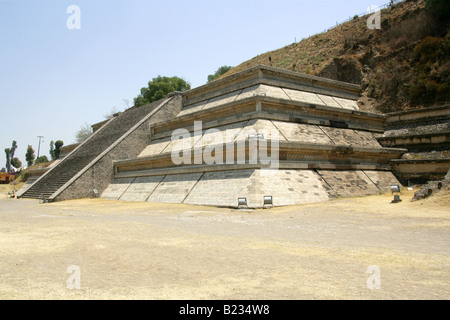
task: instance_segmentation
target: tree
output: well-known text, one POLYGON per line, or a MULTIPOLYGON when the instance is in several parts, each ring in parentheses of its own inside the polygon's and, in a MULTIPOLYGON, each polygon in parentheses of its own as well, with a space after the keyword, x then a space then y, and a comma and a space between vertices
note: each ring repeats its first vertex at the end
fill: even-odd
POLYGON ((52 160, 55 160, 54 147, 54 142, 53 139, 50 143, 50 148, 49 153, 51 157, 52 160))
POLYGON ((40 156, 37 160, 36 158, 35 164, 38 164, 45 163, 49 161, 47 157, 48 156, 42 155, 44 156, 40 156))
POLYGON ((191 88, 190 84, 183 79, 175 76, 173 77, 165 77, 159 76, 155 78, 148 82, 148 87, 142 87, 140 93, 134 100, 134 106, 139 107, 159 100, 167 96, 169 93, 177 91, 181 91, 181 92, 189 90, 191 88))
POLYGON ((55 151, 54 149, 55 160, 60 158, 61 149, 60 151, 61 148, 64 144, 65 143, 61 140, 57 140, 55 143, 55 151))
POLYGON ((6 168, 7 172, 11 172, 13 167, 17 169, 21 167, 21 163, 19 159, 14 157, 15 151, 17 148, 17 142, 15 141, 12 142, 12 146, 11 148, 7 148, 5 149, 6 159, 6 168))
POLYGON ((22 164, 22 162, 16 157, 14 158, 12 158, 11 161, 11 165, 16 169, 17 169, 21 168, 22 164))
POLYGON ((6 171, 9 173, 11 170, 11 157, 10 159, 11 150, 10 148, 6 148, 5 150, 6 158, 6 171))
POLYGON ((219 67, 215 73, 211 75, 208 75, 208 83, 213 81, 215 80, 233 68, 232 66, 224 66, 226 65, 219 67))
POLYGON ((89 138, 92 133, 92 127, 86 123, 76 132, 75 136, 77 144, 78 143, 80 143, 84 141, 88 138, 89 138))
POLYGON ((16 150, 18 146, 17 147, 17 142, 15 141, 12 142, 11 154, 11 158, 14 158, 15 150, 16 150))
POLYGON ((35 159, 35 151, 33 149, 31 145, 28 145, 27 151, 25 156, 26 158, 27 163, 28 167, 32 166, 35 159))

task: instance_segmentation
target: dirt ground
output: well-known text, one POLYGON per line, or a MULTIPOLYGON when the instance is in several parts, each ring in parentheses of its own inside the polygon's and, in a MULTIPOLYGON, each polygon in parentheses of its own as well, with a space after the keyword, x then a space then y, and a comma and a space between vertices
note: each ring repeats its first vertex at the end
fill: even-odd
POLYGON ((362 198, 342 199, 319 204, 256 210, 242 210, 184 205, 121 202, 95 199, 42 204, 37 200, 23 200, 11 199, 6 196, 6 188, 2 186, 0 198, 0 299, 222 299, 231 300, 366 299, 450 299, 450 191, 444 191, 434 197, 418 202, 411 202, 413 191, 403 192, 401 203, 391 204, 392 196, 388 194, 362 198))

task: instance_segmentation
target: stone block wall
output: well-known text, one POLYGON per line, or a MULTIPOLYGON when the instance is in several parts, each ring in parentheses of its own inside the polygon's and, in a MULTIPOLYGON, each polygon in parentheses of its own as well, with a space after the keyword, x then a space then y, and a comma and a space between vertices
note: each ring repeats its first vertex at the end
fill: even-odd
POLYGON ((137 157, 148 144, 149 140, 149 128, 152 124, 177 115, 181 109, 181 95, 175 95, 164 105, 149 118, 131 131, 133 132, 128 132, 107 150, 101 154, 95 159, 83 170, 66 185, 64 189, 54 198, 54 201, 59 201, 77 198, 93 197, 95 195, 93 190, 96 189, 100 194, 109 186, 113 179, 114 174, 113 165, 113 161, 117 160, 137 157))
POLYGON ((224 207, 238 207, 238 198, 245 197, 249 208, 259 208, 264 206, 263 200, 265 196, 272 196, 274 206, 281 206, 322 202, 337 197, 354 197, 371 195, 390 191, 390 184, 400 184, 391 172, 371 171, 282 170, 244 169, 229 171, 204 172, 117 179, 102 193, 102 198, 115 200, 178 203, 224 207))
POLYGON ((400 181, 405 184, 422 184, 432 180, 437 180, 442 179, 450 168, 450 105, 406 111, 390 114, 387 118, 386 124, 387 128, 382 136, 378 138, 379 142, 386 147, 396 147, 407 148, 407 152, 403 154, 402 158, 390 161, 395 174, 400 181))
POLYGON ((366 196, 375 194, 379 193, 379 191, 375 184, 360 170, 356 171, 345 171, 323 170, 319 170, 318 172, 331 188, 336 192, 337 196, 342 197, 347 197, 366 196))
POLYGON ((147 201, 147 200, 156 188, 161 182, 165 176, 153 176, 151 177, 138 177, 133 180, 122 194, 115 198, 124 201, 147 201))
MULTIPOLYGON (((249 133, 265 133, 265 139, 269 140, 272 139, 271 133, 278 132, 277 138, 279 142, 297 142, 307 144, 336 145, 357 147, 374 148, 382 148, 375 137, 373 133, 364 131, 306 124, 260 119, 254 119, 247 121, 234 123, 214 128, 222 132, 222 143, 235 142, 248 139, 249 133)), ((179 141, 171 141, 170 136, 152 141, 141 153, 138 157, 144 157, 153 156, 174 150, 179 141)), ((201 140, 197 137, 192 137, 191 142, 186 145, 194 147, 202 144, 203 146, 210 145, 214 142, 215 133, 207 133, 204 129, 201 140)))
POLYGON ((152 128, 150 141, 135 158, 115 162, 115 180, 102 194, 103 198, 130 201, 141 201, 236 207, 238 203, 238 198, 245 197, 249 207, 262 207, 264 196, 272 196, 274 206, 292 205, 324 201, 336 197, 366 196, 383 192, 393 182, 399 183, 389 171, 388 160, 399 158, 405 150, 384 148, 377 142, 377 136, 384 131, 385 117, 360 111, 356 103, 361 87, 260 66, 229 78, 225 78, 183 93, 183 107, 176 117, 163 119, 152 128), (180 165, 171 158, 172 150, 181 150, 179 141, 171 141, 172 131, 182 128, 187 129, 190 134, 182 148, 195 149, 202 146, 206 152, 225 150, 228 143, 244 145, 246 163, 210 163, 206 161, 195 163, 187 161, 180 165), (250 140, 249 133, 265 135, 257 138, 260 151, 279 151, 279 167, 275 169, 250 162, 250 140), (202 121, 203 135, 194 136, 194 121, 202 121), (216 133, 205 132, 213 128, 223 135, 216 140, 216 133), (280 149, 273 149, 273 139, 278 139, 280 149))

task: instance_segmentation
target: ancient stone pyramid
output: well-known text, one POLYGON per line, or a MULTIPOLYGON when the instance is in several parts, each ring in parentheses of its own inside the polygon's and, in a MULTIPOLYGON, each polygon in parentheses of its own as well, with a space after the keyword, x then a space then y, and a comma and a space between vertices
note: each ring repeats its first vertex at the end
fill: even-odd
MULTIPOLYGON (((234 207, 241 205, 251 208, 258 208, 268 205, 281 206, 325 201, 331 198, 363 196, 390 190, 390 184, 400 184, 390 170, 389 160, 400 158, 406 149, 381 147, 376 138, 384 132, 385 116, 360 111, 356 102, 360 93, 359 86, 263 66, 258 66, 183 93, 173 93, 167 98, 154 104, 146 111, 140 111, 140 116, 111 144, 86 165, 60 189, 49 196, 49 200, 61 200, 93 196, 98 193, 102 198, 129 201, 142 201, 234 207)), ((137 109, 125 112, 96 132, 97 140, 112 124, 119 126, 128 113, 138 113, 137 109)), ((66 157, 68 162, 82 145, 66 157)))

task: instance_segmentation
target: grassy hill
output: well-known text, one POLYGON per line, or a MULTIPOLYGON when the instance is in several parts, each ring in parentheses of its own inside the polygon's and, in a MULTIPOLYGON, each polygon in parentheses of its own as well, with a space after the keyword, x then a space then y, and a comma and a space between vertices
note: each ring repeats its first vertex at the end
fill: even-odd
POLYGON ((257 65, 270 65, 280 68, 352 83, 361 84, 363 91, 359 104, 362 110, 373 112, 385 113, 445 104, 450 103, 450 35, 448 27, 439 22, 435 18, 425 7, 426 0, 406 0, 381 11, 381 29, 368 29, 367 22, 369 15, 355 18, 334 28, 283 48, 262 54, 237 66, 222 76, 223 77, 257 65))

